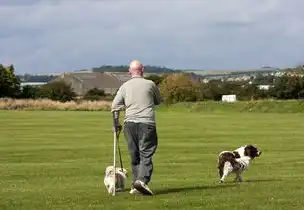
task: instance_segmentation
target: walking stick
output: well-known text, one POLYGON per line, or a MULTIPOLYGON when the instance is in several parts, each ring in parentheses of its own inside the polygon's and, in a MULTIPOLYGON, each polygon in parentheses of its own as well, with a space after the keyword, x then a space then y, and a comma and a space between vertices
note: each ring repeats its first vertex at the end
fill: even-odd
POLYGON ((115 196, 116 192, 116 152, 118 146, 119 151, 120 163, 121 171, 123 171, 123 166, 121 153, 119 143, 119 135, 122 129, 122 128, 119 123, 119 111, 114 111, 113 114, 113 126, 114 136, 113 158, 114 176, 114 180, 113 178, 115 189, 114 187, 113 196, 115 196))
POLYGON ((113 138, 114 136, 113 141, 114 139, 113 146, 114 144, 113 151, 113 159, 114 175, 114 180, 113 178, 114 183, 114 187, 113 196, 117 195, 116 194, 116 155, 117 139, 117 133, 118 117, 118 113, 119 115, 118 111, 114 111, 113 114, 113 138))

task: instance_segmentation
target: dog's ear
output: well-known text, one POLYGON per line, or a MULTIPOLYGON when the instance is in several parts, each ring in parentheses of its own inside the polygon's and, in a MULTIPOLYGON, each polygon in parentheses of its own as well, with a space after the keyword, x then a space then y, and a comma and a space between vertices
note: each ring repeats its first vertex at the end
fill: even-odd
POLYGON ((123 167, 122 171, 128 178, 128 171, 124 168, 123 167))
POLYGON ((246 155, 244 156, 248 156, 253 159, 258 156, 258 150, 255 146, 251 145, 247 145, 245 148, 244 154, 246 155))
POLYGON ((106 166, 105 173, 107 175, 113 170, 113 166, 108 166, 107 168, 106 166))
POLYGON ((246 147, 245 145, 244 151, 244 155, 247 156, 252 157, 251 150, 252 150, 252 146, 251 145, 247 145, 246 147))
POLYGON ((109 170, 109 166, 108 165, 105 169, 104 173, 107 174, 109 170))

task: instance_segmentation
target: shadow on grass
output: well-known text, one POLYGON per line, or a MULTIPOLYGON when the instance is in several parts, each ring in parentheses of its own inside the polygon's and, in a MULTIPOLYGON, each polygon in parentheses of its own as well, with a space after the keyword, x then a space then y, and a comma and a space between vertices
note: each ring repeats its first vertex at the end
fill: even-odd
POLYGON ((250 180, 245 180, 242 182, 248 183, 252 183, 267 182, 278 182, 283 180, 280 179, 265 179, 261 180, 263 179, 259 180, 252 180, 248 179, 250 180))
POLYGON ((196 190, 213 190, 227 188, 233 187, 237 187, 243 183, 254 183, 265 182, 269 182, 282 181, 279 179, 264 179, 262 180, 245 180, 242 182, 241 183, 232 181, 220 184, 216 183, 214 185, 204 186, 198 186, 174 188, 170 188, 158 190, 155 190, 154 194, 160 195, 162 194, 166 194, 184 192, 196 190))
POLYGON ((163 189, 159 190, 155 190, 154 194, 160 195, 162 194, 166 194, 175 193, 191 191, 196 190, 207 190, 218 189, 231 187, 235 187, 235 185, 233 184, 217 184, 213 186, 197 186, 189 187, 171 188, 163 189))
MULTIPOLYGON (((153 189, 155 195, 158 195, 176 193, 185 192, 197 190, 212 190, 228 188, 233 187, 237 187, 241 185, 243 183, 253 183, 268 182, 272 182, 283 181, 279 179, 262 179, 260 180, 244 180, 243 182, 227 181, 226 182, 221 184, 217 183, 213 184, 215 185, 203 186, 193 186, 183 187, 171 188, 156 190, 154 191, 153 189)), ((129 191, 130 189, 131 188, 126 188, 123 192, 129 191)))
POLYGON ((243 183, 254 183, 269 182, 278 182, 283 180, 279 179, 255 179, 257 180, 247 179, 249 180, 244 180, 241 182, 230 181, 226 180, 225 183, 228 184, 233 184, 237 185, 235 184, 241 185, 243 183))

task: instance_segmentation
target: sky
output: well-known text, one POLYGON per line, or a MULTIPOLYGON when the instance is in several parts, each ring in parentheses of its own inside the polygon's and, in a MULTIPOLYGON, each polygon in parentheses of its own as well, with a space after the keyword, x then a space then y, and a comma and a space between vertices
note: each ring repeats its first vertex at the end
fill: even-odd
POLYGON ((7 65, 14 64, 17 73, 42 73, 65 72, 107 65, 127 65, 133 59, 139 60, 145 65, 154 65, 177 69, 252 69, 264 66, 270 66, 282 68, 295 66, 304 63, 304 23, 303 0, 172 0, 5 0, 0 0, 0 63, 7 65))

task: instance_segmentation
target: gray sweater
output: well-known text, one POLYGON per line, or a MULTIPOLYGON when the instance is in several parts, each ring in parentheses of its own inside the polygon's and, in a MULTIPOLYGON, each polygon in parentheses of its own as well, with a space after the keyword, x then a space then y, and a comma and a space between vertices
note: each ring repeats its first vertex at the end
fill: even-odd
POLYGON ((156 124, 155 119, 155 106, 160 104, 163 100, 157 87, 153 81, 144 78, 139 76, 133 76, 131 79, 124 83, 122 85, 119 89, 112 103, 112 108, 111 106, 112 111, 117 110, 119 111, 125 109, 125 117, 124 122, 138 122, 150 124, 154 125, 156 124))

